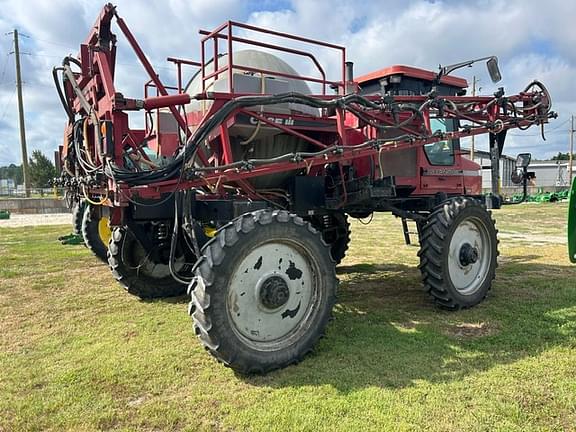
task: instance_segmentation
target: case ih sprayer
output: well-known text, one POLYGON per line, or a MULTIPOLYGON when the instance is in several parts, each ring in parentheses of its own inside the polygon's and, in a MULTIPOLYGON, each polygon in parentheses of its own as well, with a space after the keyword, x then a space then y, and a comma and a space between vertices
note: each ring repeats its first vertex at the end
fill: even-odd
MULTIPOLYGON (((85 240, 94 252, 106 257, 114 276, 131 294, 146 298, 191 294, 189 311, 202 344, 220 361, 242 373, 264 372, 299 361, 322 336, 336 300, 337 280, 334 267, 344 258, 349 240, 349 218, 365 218, 375 212, 389 212, 405 221, 414 221, 418 229, 420 266, 424 287, 440 307, 453 310, 474 306, 485 298, 494 279, 497 262, 497 232, 481 191, 481 167, 461 155, 459 138, 489 133, 496 180, 498 159, 508 129, 544 125, 552 117, 551 100, 543 84, 535 81, 518 94, 505 96, 503 89, 490 96, 465 96, 466 81, 447 74, 474 61, 441 68, 438 73, 397 65, 355 79, 343 47, 229 21, 212 31, 201 31, 200 62, 170 58, 177 74, 176 87, 164 86, 114 6, 107 4, 75 57, 67 57, 53 74, 68 120, 61 152, 62 184, 76 203, 87 203, 83 224, 85 240), (129 99, 115 87, 116 37, 110 29, 115 21, 149 76, 144 99, 129 99), (339 57, 339 79, 331 80, 312 51, 317 48, 334 51, 339 57), (280 55, 307 60, 318 73, 301 75, 281 59, 280 55), (128 111, 142 111, 146 120, 143 129, 130 128, 128 111), (183 81, 184 68, 197 68, 189 82, 183 81), (268 42, 270 37, 287 42, 281 45, 268 42), (109 228, 112 232, 107 245, 103 241, 109 228)), ((492 79, 499 80, 496 57, 487 62, 492 79)), ((499 207, 500 197, 494 193, 488 200, 491 207, 499 207)))

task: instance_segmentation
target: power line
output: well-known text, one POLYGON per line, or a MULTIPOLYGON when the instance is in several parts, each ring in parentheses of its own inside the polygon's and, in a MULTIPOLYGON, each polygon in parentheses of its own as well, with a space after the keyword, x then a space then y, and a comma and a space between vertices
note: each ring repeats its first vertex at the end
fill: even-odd
POLYGON ((79 48, 77 47, 73 48, 73 47, 59 43, 35 37, 28 37, 33 40, 43 42, 52 45, 62 47, 75 51, 79 48))
POLYGON ((3 121, 7 112, 8 112, 8 108, 10 105, 13 99, 16 92, 16 88, 14 88, 12 93, 8 99, 3 111, 2 115, 0 117, 0 121, 3 121))
MULTIPOLYGON (((545 130, 545 134, 549 134, 559 129, 570 121, 568 118, 567 120, 566 120, 555 127, 551 129, 545 130)), ((510 136, 523 137, 534 137, 539 136, 542 134, 538 133, 536 134, 509 134, 510 136)), ((558 132, 562 132, 564 131, 560 131, 558 132)))
POLYGON ((11 53, 6 53, 6 55, 4 63, 2 68, 2 72, 0 76, 0 84, 2 84, 5 76, 6 74, 8 62, 10 54, 11 53))
MULTIPOLYGON (((40 57, 57 58, 61 59, 63 58, 62 56, 52 55, 43 54, 31 53, 26 53, 27 54, 34 57, 40 57)), ((24 54, 26 54, 25 53, 21 53, 24 54)))

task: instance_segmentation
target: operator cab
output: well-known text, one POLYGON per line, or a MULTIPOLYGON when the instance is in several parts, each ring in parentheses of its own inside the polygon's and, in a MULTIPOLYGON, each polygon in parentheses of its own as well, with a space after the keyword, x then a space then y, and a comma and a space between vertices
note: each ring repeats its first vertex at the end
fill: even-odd
MULTIPOLYGON (((460 143, 459 139, 448 139, 424 145, 420 148, 408 148, 394 152, 380 161, 383 176, 395 177, 397 191, 404 194, 432 194, 437 192, 456 193, 464 188, 468 193, 481 193, 481 183, 479 173, 479 166, 473 162, 459 157, 460 143), (474 173, 474 178, 464 178, 454 173, 474 173)), ((433 90, 437 96, 465 96, 468 84, 465 79, 408 66, 395 65, 355 78, 360 95, 367 96, 375 95, 401 97, 429 95, 433 90)), ((451 118, 425 118, 426 125, 432 134, 458 131, 458 120, 451 118)), ((401 136, 401 130, 390 132, 401 136)))
MULTIPOLYGON (((440 96, 462 96, 466 94, 467 83, 466 79, 450 76, 443 76, 436 84, 437 73, 413 67, 401 65, 395 65, 368 74, 355 79, 359 86, 359 94, 365 96, 378 94, 396 96, 419 96, 429 94, 435 86, 436 93, 440 96)), ((423 146, 430 165, 439 166, 452 166, 455 162, 455 151, 459 150, 459 140, 445 140, 423 146)), ((456 119, 430 119, 430 128, 432 133, 439 131, 443 133, 456 130, 456 119)))

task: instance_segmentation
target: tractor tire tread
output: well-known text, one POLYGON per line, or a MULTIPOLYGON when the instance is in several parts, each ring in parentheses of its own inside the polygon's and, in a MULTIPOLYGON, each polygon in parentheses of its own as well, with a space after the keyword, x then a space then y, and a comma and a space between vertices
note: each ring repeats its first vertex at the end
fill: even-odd
POLYGON ((471 307, 483 300, 490 289, 495 276, 495 270, 498 264, 495 258, 499 255, 497 239, 491 247, 495 248, 494 260, 496 261, 489 269, 489 273, 486 278, 481 296, 469 302, 458 298, 454 293, 454 289, 449 288, 448 275, 444 274, 443 265, 444 254, 448 253, 447 237, 451 235, 450 230, 455 219, 464 210, 473 207, 475 211, 486 212, 494 237, 497 233, 491 214, 484 205, 474 198, 462 197, 456 197, 447 200, 434 209, 427 219, 426 223, 422 225, 422 231, 420 237, 421 248, 418 254, 420 261, 419 268, 421 272, 424 289, 439 307, 448 310, 457 310, 471 307))
POLYGON ((191 297, 189 312, 193 320, 194 331, 207 351, 221 364, 245 375, 262 374, 300 362, 305 356, 312 352, 319 339, 323 337, 328 322, 332 317, 332 309, 336 301, 338 283, 334 266, 330 273, 331 282, 334 286, 334 290, 327 300, 330 311, 327 318, 318 327, 317 332, 310 340, 308 346, 299 353, 296 357, 278 362, 270 362, 264 366, 251 364, 247 362, 230 347, 234 344, 227 340, 225 334, 220 334, 212 323, 210 318, 212 306, 210 299, 215 289, 216 274, 226 265, 226 257, 227 249, 233 247, 236 243, 256 229, 258 225, 263 226, 274 222, 281 223, 290 223, 300 226, 304 226, 317 237, 324 247, 329 248, 319 232, 308 222, 304 221, 301 217, 282 210, 260 210, 242 215, 220 228, 216 236, 206 243, 203 249, 203 255, 196 263, 194 269, 196 277, 189 286, 189 293, 191 297))

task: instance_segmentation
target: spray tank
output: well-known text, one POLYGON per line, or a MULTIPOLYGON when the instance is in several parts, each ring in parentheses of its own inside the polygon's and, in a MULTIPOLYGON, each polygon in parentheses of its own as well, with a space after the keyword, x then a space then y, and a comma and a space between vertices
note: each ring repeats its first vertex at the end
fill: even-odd
MULTIPOLYGON (((309 144, 300 138, 285 133, 280 129, 266 124, 241 112, 236 117, 236 122, 229 130, 233 157, 235 161, 252 158, 271 158, 289 153, 309 150, 309 144)), ((291 92, 306 94, 312 93, 306 82, 295 78, 281 77, 264 73, 257 73, 245 71, 239 68, 234 68, 232 73, 233 81, 232 89, 235 94, 277 94, 291 92)), ((300 75, 290 65, 278 57, 266 52, 254 50, 243 50, 232 53, 234 65, 242 66, 296 76, 300 75)), ((294 121, 291 116, 301 114, 319 116, 320 110, 306 105, 289 103, 266 106, 266 114, 271 120, 280 124, 292 125, 294 121)), ((291 171, 249 180, 256 189, 283 188, 287 180, 296 173, 291 171)), ((230 92, 228 72, 224 72, 215 78, 205 80, 204 92, 230 92)), ((186 112, 203 114, 207 112, 213 102, 209 100, 193 100, 186 107, 186 112)), ((192 96, 202 92, 202 74, 197 71, 184 90, 192 96)), ((214 70, 214 61, 206 64, 205 75, 211 74, 214 70)), ((228 64, 228 55, 218 57, 218 65, 228 64)), ((264 112, 264 106, 255 106, 248 110, 256 112, 264 112)), ((212 150, 204 146, 205 154, 210 155, 212 150)), ((193 129, 197 126, 192 124, 193 129)))

